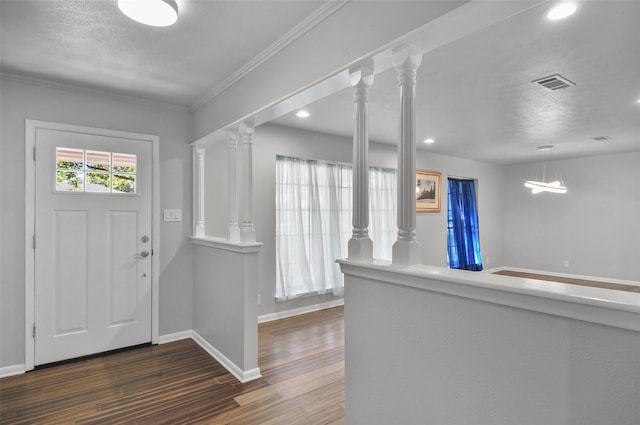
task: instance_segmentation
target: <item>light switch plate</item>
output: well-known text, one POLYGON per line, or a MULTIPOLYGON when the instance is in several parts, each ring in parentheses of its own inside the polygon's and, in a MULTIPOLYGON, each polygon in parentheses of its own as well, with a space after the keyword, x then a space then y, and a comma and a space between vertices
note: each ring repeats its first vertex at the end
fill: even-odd
POLYGON ((164 222, 181 222, 182 220, 182 210, 180 209, 164 209, 164 222))

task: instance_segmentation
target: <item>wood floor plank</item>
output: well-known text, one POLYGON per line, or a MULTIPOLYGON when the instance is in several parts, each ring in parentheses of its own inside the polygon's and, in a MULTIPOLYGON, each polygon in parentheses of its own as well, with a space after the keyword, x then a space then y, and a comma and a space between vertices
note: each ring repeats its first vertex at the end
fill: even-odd
POLYGON ((615 283, 586 279, 582 279, 556 276, 549 274, 523 272, 508 270, 503 270, 494 272, 492 274, 507 276, 519 277, 531 279, 556 282, 582 286, 594 287, 622 291, 640 293, 640 286, 636 285, 615 283))
POLYGON ((0 423, 5 424, 149 424, 298 425, 344 425, 344 338, 343 307, 322 311, 280 320, 259 325, 259 364, 263 378, 244 384, 239 382, 194 342, 188 339, 157 346, 147 346, 35 370, 25 374, 0 379, 0 423))

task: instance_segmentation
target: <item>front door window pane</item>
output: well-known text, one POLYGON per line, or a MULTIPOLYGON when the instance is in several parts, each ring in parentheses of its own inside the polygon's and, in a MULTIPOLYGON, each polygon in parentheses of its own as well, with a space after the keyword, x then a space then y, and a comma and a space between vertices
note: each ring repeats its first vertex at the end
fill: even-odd
POLYGON ((113 193, 135 193, 135 175, 131 174, 132 175, 121 175, 113 174, 113 193))
POLYGON ((106 173, 102 173, 86 172, 86 181, 85 188, 86 192, 110 192, 111 181, 110 174, 106 173))
POLYGON ((84 167, 84 151, 77 149, 62 148, 58 147, 56 150, 56 169, 75 170, 82 170, 84 167))
POLYGON ((84 189, 84 172, 80 171, 62 170, 58 170, 56 173, 56 191, 67 192, 82 192, 84 189))
POLYGON ((111 153, 107 152, 93 151, 87 151, 86 158, 86 166, 87 170, 92 171, 110 171, 111 165, 111 153))

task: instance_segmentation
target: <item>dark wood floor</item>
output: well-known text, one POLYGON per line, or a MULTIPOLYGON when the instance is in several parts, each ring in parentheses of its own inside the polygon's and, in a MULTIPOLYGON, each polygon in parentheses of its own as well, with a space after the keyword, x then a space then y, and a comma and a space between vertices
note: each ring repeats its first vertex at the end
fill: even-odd
POLYGON ((623 291, 640 293, 640 286, 614 283, 591 280, 572 278, 563 277, 547 274, 523 272, 508 270, 502 270, 493 273, 493 274, 518 277, 540 280, 557 282, 583 286, 602 288, 623 291))
POLYGON ((263 377, 247 384, 241 384, 196 344, 191 339, 157 346, 150 346, 42 369, 0 380, 0 423, 5 424, 161 424, 333 425, 344 424, 344 338, 343 307, 331 309, 259 325, 259 364, 263 377))

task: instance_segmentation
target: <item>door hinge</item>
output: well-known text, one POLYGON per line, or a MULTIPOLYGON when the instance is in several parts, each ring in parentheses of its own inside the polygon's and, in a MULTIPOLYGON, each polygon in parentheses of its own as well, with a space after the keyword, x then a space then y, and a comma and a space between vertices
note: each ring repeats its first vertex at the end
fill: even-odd
POLYGON ((37 249, 36 248, 36 236, 34 233, 32 241, 33 250, 37 249))
POLYGON ((36 334, 36 326, 34 322, 32 329, 32 335, 35 340, 36 334))
POLYGON ((34 162, 36 159, 36 148, 34 145, 32 153, 33 158, 34 162))

